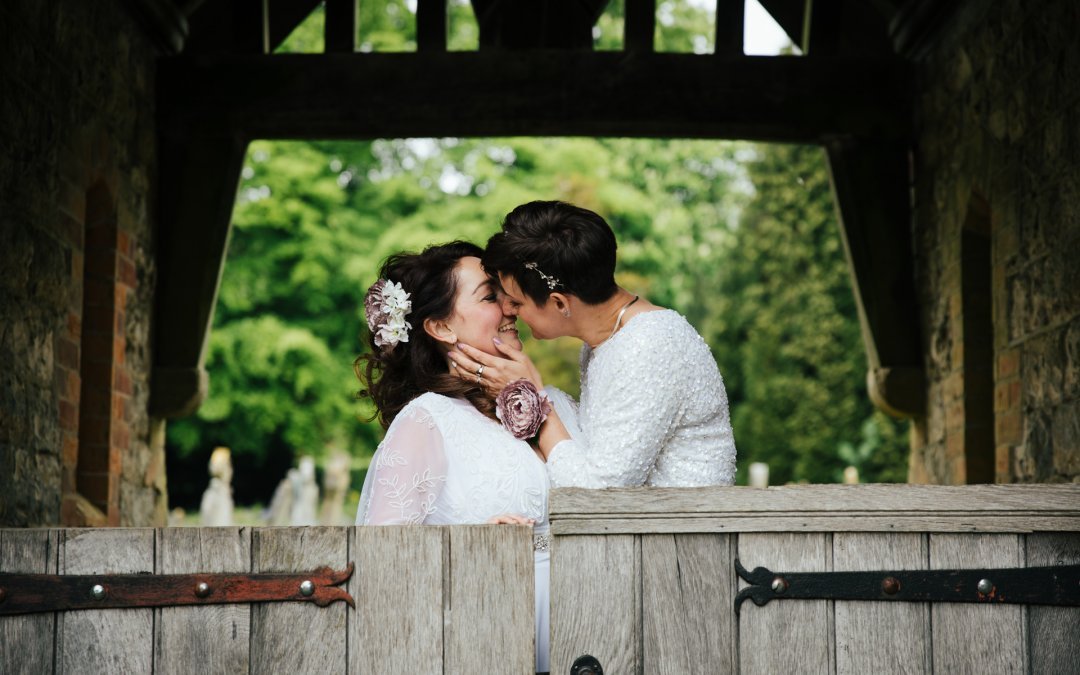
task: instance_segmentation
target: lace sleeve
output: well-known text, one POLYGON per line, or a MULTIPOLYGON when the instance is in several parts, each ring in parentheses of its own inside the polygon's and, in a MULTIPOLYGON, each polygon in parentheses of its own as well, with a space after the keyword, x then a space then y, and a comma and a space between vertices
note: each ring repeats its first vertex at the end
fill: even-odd
POLYGON ((436 511, 435 503, 446 481, 447 465, 442 436, 431 415, 419 406, 409 406, 395 419, 374 456, 363 487, 356 521, 357 525, 386 525, 421 524, 436 511))
POLYGON ((576 487, 599 488, 643 485, 663 446, 676 424, 685 385, 667 369, 655 367, 657 363, 680 363, 677 344, 639 340, 620 348, 618 358, 609 360, 602 366, 594 363, 590 386, 594 404, 589 418, 577 434, 571 433, 571 439, 558 442, 549 454, 547 466, 552 487, 576 487))

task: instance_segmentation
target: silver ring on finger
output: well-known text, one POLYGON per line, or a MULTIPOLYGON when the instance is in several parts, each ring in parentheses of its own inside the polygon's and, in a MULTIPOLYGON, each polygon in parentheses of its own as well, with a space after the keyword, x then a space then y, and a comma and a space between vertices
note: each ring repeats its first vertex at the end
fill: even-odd
POLYGON ((483 364, 481 364, 476 372, 477 378, 482 377, 483 371, 485 367, 483 364))
POLYGON ((482 383, 482 377, 478 374, 476 378, 476 383, 477 385, 481 385, 482 383))

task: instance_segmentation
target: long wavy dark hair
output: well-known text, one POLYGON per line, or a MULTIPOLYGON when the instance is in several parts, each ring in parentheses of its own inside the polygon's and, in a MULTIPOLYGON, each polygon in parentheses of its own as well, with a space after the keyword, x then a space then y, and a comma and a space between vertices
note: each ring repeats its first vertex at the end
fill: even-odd
POLYGON ((494 403, 479 386, 464 381, 448 372, 448 362, 437 341, 427 334, 423 325, 426 319, 441 320, 449 318, 453 311, 458 287, 456 270, 460 260, 465 257, 482 257, 482 248, 468 242, 454 241, 448 243, 430 246, 419 253, 403 252, 392 255, 381 266, 379 277, 400 284, 410 295, 412 308, 405 318, 411 325, 408 342, 399 342, 391 351, 377 346, 371 333, 367 331, 366 340, 370 351, 359 356, 354 363, 354 370, 363 387, 357 394, 358 398, 370 397, 376 405, 378 420, 386 429, 401 410, 413 399, 427 391, 466 399, 480 412, 495 420, 494 403))

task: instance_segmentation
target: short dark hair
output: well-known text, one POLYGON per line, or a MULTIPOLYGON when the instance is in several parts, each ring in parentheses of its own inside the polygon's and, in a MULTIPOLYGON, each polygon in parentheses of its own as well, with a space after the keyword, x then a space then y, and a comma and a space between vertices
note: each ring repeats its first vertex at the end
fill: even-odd
POLYGON ((513 278, 524 293, 538 305, 543 306, 552 292, 572 294, 589 304, 597 304, 610 298, 618 291, 614 276, 617 245, 613 231, 604 219, 595 212, 560 201, 534 201, 517 207, 505 217, 501 231, 490 238, 482 259, 484 269, 491 275, 504 274, 513 278))

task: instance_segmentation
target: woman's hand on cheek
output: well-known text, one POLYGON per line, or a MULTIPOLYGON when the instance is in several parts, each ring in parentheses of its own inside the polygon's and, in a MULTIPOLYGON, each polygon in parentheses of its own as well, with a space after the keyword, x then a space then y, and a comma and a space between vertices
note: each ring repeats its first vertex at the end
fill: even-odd
POLYGON ((449 352, 448 357, 455 366, 454 371, 458 377, 467 382, 480 385, 494 398, 507 384, 519 379, 530 379, 539 389, 543 386, 538 372, 528 358, 523 352, 501 345, 495 345, 504 353, 504 357, 495 356, 459 342, 456 349, 449 352))

